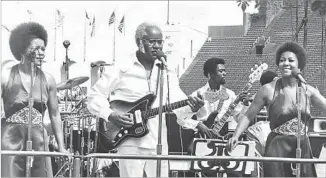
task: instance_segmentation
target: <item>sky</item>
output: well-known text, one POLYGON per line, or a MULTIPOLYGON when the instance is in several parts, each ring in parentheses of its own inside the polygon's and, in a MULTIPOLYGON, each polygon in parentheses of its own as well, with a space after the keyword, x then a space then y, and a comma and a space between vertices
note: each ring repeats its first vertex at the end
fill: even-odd
MULTIPOLYGON (((164 29, 167 19, 168 1, 2 1, 2 24, 11 29, 22 22, 31 20, 41 23, 47 29, 49 37, 49 42, 46 53, 46 59, 50 70, 55 66, 60 66, 65 59, 65 50, 62 44, 63 40, 69 40, 71 44, 68 51, 69 58, 79 63, 87 63, 102 60, 112 64, 113 52, 115 49, 115 56, 116 60, 123 60, 127 58, 126 56, 134 52, 136 47, 134 37, 137 26, 143 22, 151 22, 156 24, 164 29), (85 28, 85 10, 91 19, 95 16, 95 36, 91 38, 89 35, 91 29, 86 27, 86 47, 84 47, 85 42, 84 38, 85 28), (57 8, 64 17, 64 22, 63 27, 55 29, 55 15, 57 8), (117 28, 122 17, 125 17, 124 33, 120 33, 117 28), (113 11, 115 12, 116 18, 115 24, 108 26, 108 21, 113 11), (86 55, 86 62, 84 62, 84 52, 86 55)), ((242 25, 242 10, 237 5, 236 0, 228 1, 172 1, 169 2, 169 23, 182 28, 174 35, 178 37, 178 46, 175 50, 189 53, 189 46, 190 38, 193 42, 194 50, 199 50, 207 37, 208 30, 208 26, 242 25)), ((10 33, 1 27, 2 41, 2 60, 14 59, 11 54, 8 42, 10 33)), ((57 81, 61 71, 57 70, 53 72, 57 81)), ((174 61, 173 66, 178 65, 179 61, 174 61)), ((187 57, 188 66, 192 59, 187 57)), ((179 54, 180 59, 185 57, 184 54, 179 54)))

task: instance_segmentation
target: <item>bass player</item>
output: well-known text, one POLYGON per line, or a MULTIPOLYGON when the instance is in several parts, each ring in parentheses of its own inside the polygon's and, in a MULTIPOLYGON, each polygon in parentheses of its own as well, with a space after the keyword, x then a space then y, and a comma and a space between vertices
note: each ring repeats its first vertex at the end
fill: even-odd
MULTIPOLYGON (((195 119, 201 122, 197 125, 201 130, 205 131, 204 135, 210 138, 212 133, 203 122, 208 120, 212 120, 218 121, 227 111, 230 105, 235 101, 236 97, 235 93, 231 90, 225 87, 224 85, 226 82, 225 77, 226 75, 225 60, 221 58, 214 57, 207 60, 204 64, 203 71, 208 80, 206 85, 195 91, 192 95, 199 93, 203 96, 205 104, 204 107, 199 110, 196 115, 197 119, 195 119)), ((243 104, 248 105, 248 96, 246 91, 239 96, 242 101, 245 101, 239 103, 236 108, 232 111, 231 115, 220 131, 220 135, 225 135, 224 139, 228 139, 228 131, 236 128, 237 123, 234 118, 240 114, 243 104)))

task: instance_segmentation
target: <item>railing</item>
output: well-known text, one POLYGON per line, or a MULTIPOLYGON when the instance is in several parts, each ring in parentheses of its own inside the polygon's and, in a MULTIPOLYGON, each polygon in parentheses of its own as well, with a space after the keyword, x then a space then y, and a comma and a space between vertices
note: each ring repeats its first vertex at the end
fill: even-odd
POLYGON ((52 156, 50 157, 56 156, 77 157, 85 159, 90 158, 100 158, 123 159, 134 159, 157 160, 176 160, 203 161, 214 160, 237 161, 246 161, 269 162, 277 162, 298 163, 309 163, 322 164, 326 164, 326 160, 315 159, 297 158, 290 158, 270 157, 252 157, 242 156, 238 157, 232 156, 201 156, 179 155, 126 155, 107 153, 93 153, 85 156, 81 155, 75 155, 63 153, 54 152, 34 151, 1 151, 1 155, 5 155, 10 156, 14 155, 29 156, 52 156))

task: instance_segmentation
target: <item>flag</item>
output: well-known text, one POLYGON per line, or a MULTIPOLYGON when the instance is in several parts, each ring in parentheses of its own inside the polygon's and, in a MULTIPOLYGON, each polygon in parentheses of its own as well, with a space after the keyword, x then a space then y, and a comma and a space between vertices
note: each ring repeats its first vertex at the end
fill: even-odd
POLYGON ((57 8, 56 10, 56 25, 54 26, 59 27, 63 25, 64 14, 63 16, 62 14, 57 8))
POLYGON ((11 32, 11 30, 9 30, 9 28, 4 25, 0 25, 7 30, 9 32, 11 32))
POLYGON ((90 19, 86 10, 85 9, 86 18, 89 20, 90 19))
POLYGON ((95 36, 95 16, 94 14, 93 20, 91 26, 92 26, 92 30, 90 36, 93 37, 95 36))
POLYGON ((110 17, 109 22, 109 26, 113 23, 115 22, 115 13, 114 10, 110 17))
POLYGON ((28 15, 32 15, 33 14, 31 10, 27 9, 27 11, 28 15))
POLYGON ((28 15, 30 20, 32 19, 32 16, 33 14, 31 10, 27 9, 26 11, 28 15))
POLYGON ((85 23, 85 36, 90 30, 90 35, 92 38, 95 34, 95 14, 92 20, 87 12, 86 10, 85 12, 85 18, 86 16, 85 23))
POLYGON ((118 27, 119 30, 122 34, 122 31, 124 27, 124 15, 123 18, 122 18, 118 27))

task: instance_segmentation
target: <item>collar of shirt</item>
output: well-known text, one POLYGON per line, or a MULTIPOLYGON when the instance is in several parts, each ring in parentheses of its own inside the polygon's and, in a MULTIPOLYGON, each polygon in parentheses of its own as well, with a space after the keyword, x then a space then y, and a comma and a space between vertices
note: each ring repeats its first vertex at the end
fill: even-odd
MULTIPOLYGON (((132 54, 130 58, 132 60, 130 60, 132 65, 139 65, 143 66, 138 59, 136 53, 138 52, 136 52, 132 54)), ((154 62, 153 69, 154 67, 155 66, 161 62, 159 60, 155 60, 154 62)), ((168 72, 171 72, 171 70, 169 66, 167 68, 168 72)))

